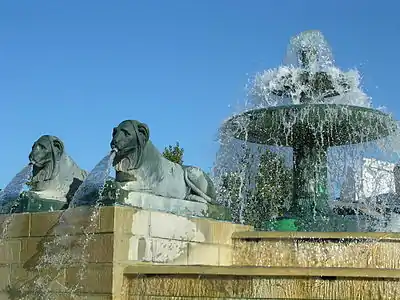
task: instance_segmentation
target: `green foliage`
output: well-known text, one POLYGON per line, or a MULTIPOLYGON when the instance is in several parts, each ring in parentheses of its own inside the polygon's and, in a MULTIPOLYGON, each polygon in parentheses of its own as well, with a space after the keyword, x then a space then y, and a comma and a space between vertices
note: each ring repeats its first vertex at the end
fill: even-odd
POLYGON ((235 222, 242 220, 247 224, 253 225, 257 229, 265 229, 265 222, 281 216, 289 209, 292 196, 292 170, 287 167, 282 156, 267 149, 265 152, 261 154, 258 169, 255 175, 250 166, 254 160, 254 156, 245 153, 242 163, 241 172, 232 172, 225 174, 222 178, 222 187, 220 197, 229 201, 233 216, 235 222))
POLYGON ((167 148, 166 146, 162 154, 164 157, 173 162, 177 163, 181 165, 183 164, 183 161, 184 149, 180 147, 179 142, 176 142, 175 146, 169 145, 167 148))

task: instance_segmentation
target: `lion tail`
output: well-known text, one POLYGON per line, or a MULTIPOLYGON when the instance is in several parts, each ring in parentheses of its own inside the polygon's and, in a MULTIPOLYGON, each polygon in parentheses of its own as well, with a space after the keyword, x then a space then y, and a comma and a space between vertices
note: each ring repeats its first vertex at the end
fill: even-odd
POLYGON ((189 196, 191 191, 192 191, 200 197, 207 201, 208 203, 212 203, 213 201, 213 199, 208 195, 199 189, 190 179, 188 175, 187 169, 184 168, 184 177, 185 181, 189 188, 188 195, 189 196))

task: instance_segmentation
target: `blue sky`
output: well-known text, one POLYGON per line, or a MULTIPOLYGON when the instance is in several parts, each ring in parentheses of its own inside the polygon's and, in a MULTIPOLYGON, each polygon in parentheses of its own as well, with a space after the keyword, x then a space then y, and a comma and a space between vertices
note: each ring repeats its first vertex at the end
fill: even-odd
POLYGON ((0 126, 2 130, 0 187, 5 185, 28 161, 28 156, 32 143, 43 134, 57 135, 65 142, 66 150, 81 167, 90 170, 108 151, 112 128, 124 119, 137 119, 150 125, 152 142, 160 149, 178 140, 185 149, 185 162, 209 169, 213 164, 218 145, 215 141, 217 130, 222 121, 233 112, 229 105, 244 101, 245 93, 244 87, 250 76, 264 69, 278 66, 282 61, 290 37, 304 30, 321 29, 333 48, 338 66, 344 69, 356 67, 362 72, 364 89, 371 95, 375 106, 385 105, 398 118, 400 113, 399 94, 399 69, 400 20, 398 13, 400 6, 396 1, 337 0, 325 1, 210 0, 192 1, 177 0, 105 1, 40 1, 0 1, 0 126))

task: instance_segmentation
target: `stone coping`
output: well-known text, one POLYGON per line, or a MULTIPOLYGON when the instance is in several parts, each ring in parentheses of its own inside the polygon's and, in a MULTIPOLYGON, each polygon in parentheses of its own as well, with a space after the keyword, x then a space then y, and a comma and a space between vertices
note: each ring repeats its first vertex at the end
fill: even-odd
POLYGON ((192 266, 170 265, 155 265, 140 264, 128 266, 124 270, 124 275, 129 276, 137 276, 144 275, 151 276, 182 275, 189 276, 193 275, 200 276, 227 276, 272 277, 336 277, 359 278, 400 278, 400 270, 394 269, 378 269, 356 268, 343 268, 333 267, 329 268, 325 267, 324 268, 288 267, 262 267, 208 266, 202 265, 192 266))
POLYGON ((165 212, 183 216, 207 217, 218 220, 229 221, 232 219, 230 210, 226 207, 217 204, 213 204, 193 201, 184 199, 169 198, 143 192, 130 192, 121 204, 141 209, 165 212))
POLYGON ((348 240, 366 240, 393 241, 400 242, 400 233, 371 232, 277 232, 246 231, 244 232, 234 232, 232 235, 232 239, 249 240, 276 239, 282 240, 285 239, 312 240, 341 240, 339 241, 348 240))

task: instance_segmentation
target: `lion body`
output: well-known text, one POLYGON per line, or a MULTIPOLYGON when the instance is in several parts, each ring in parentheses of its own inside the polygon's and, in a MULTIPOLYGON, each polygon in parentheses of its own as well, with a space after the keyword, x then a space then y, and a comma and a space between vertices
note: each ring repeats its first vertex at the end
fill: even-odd
MULTIPOLYGON (((122 189, 133 192, 142 192, 154 194, 160 196, 179 199, 183 199, 200 202, 207 202, 211 203, 215 201, 215 189, 213 183, 206 173, 197 167, 191 166, 182 166, 176 163, 170 161, 164 157, 147 137, 140 146, 140 154, 136 153, 138 149, 122 154, 114 164, 116 172, 116 180, 120 185, 122 189)), ((134 135, 129 138, 136 138, 134 135)), ((142 124, 136 121, 138 125, 142 124)))

